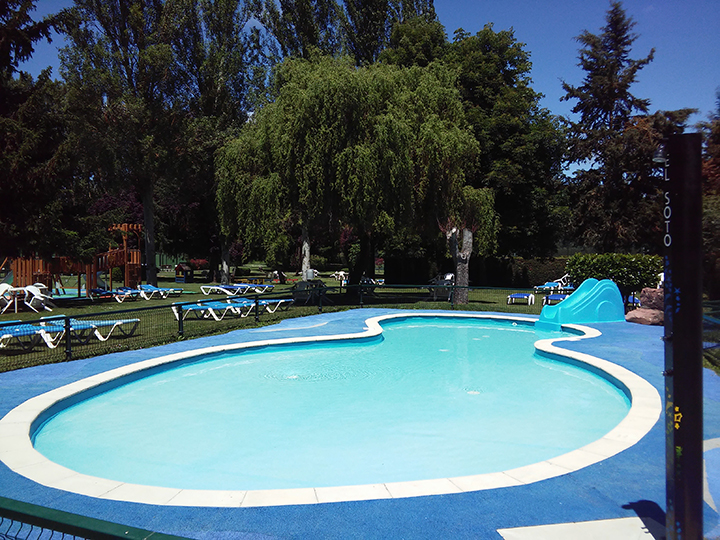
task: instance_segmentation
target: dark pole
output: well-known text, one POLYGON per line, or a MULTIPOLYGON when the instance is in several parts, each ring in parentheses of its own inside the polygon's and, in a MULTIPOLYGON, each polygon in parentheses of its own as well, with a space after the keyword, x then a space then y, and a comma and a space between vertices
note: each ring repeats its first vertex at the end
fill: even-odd
POLYGON ((668 540, 700 540, 703 536, 703 485, 702 350, 702 260, 701 139, 700 134, 672 135, 668 144, 669 176, 664 182, 664 207, 663 211, 665 255, 664 324, 665 360, 666 492, 666 530, 668 540))

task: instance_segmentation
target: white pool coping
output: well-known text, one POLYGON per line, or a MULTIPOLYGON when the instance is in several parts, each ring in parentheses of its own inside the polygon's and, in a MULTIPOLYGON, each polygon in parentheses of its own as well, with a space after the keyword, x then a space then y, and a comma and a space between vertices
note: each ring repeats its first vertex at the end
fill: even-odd
POLYGON ((534 323, 536 319, 523 317, 470 313, 403 312, 368 318, 363 332, 335 335, 273 339, 208 347, 149 359, 104 372, 49 391, 28 400, 13 409, 0 420, 0 460, 14 472, 44 486, 100 499, 170 506, 221 507, 255 507, 401 498, 468 492, 524 485, 570 473, 611 457, 634 445, 644 437, 656 423, 662 411, 661 397, 652 385, 631 371, 605 360, 582 353, 561 349, 553 343, 591 338, 602 334, 596 329, 579 325, 563 325, 584 334, 560 338, 540 340, 534 344, 538 351, 576 361, 598 370, 621 388, 625 388, 632 404, 627 416, 612 430, 600 439, 578 449, 545 461, 501 472, 430 480, 333 487, 236 491, 191 490, 132 484, 81 474, 48 460, 34 448, 31 440, 33 425, 43 413, 60 402, 103 383, 164 364, 206 354, 264 346, 374 337, 382 333, 381 322, 389 319, 413 317, 467 317, 534 323))

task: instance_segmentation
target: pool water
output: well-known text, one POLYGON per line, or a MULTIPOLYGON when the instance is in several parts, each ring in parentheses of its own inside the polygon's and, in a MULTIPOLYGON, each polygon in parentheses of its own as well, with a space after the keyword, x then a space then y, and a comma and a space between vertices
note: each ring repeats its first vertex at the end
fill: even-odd
POLYGON ((536 332, 532 325, 482 319, 412 317, 384 322, 382 338, 311 344, 270 346, 214 355, 131 382, 70 406, 46 421, 34 435, 35 448, 50 460, 84 474, 131 483, 188 489, 243 490, 371 484, 482 474, 510 469, 555 457, 599 439, 617 425, 629 411, 630 403, 625 394, 604 378, 572 365, 535 355, 533 344, 539 339, 562 336, 560 332, 536 332))

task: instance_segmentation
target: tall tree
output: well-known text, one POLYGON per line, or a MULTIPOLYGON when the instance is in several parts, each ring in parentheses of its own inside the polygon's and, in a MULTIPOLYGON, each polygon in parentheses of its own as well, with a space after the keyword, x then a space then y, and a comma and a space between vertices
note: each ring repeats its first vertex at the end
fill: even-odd
POLYGON ((704 137, 703 158, 703 233, 704 281, 706 291, 712 300, 720 299, 720 88, 717 92, 716 108, 707 121, 703 122, 699 126, 704 137))
POLYGON ((497 250, 504 255, 547 255, 555 252, 560 211, 555 203, 565 139, 558 119, 539 106, 540 95, 531 88, 529 54, 515 38, 512 31, 495 32, 490 24, 473 36, 461 29, 456 31, 453 44, 447 43, 443 26, 432 18, 416 17, 394 27, 391 46, 381 54, 382 61, 404 65, 425 65, 436 60, 450 66, 458 72, 457 85, 471 129, 480 146, 479 164, 468 179, 469 184, 477 189, 488 188, 493 189, 495 209, 499 216, 497 250))
POLYGON ((501 255, 546 256, 554 252, 557 240, 558 221, 554 198, 557 189, 564 146, 564 137, 557 118, 539 106, 540 94, 531 89, 530 56, 511 31, 495 32, 490 24, 474 35, 470 35, 459 29, 443 60, 459 70, 458 85, 468 120, 481 149, 478 169, 469 181, 475 188, 491 188, 494 192, 494 205, 499 217, 498 250, 501 255))
POLYGON ((337 54, 342 48, 340 21, 341 8, 335 0, 279 0, 279 4, 274 0, 264 0, 257 14, 258 18, 274 37, 280 49, 280 56, 285 57, 293 57, 310 58, 314 50, 331 55, 337 54))
POLYGON ((62 71, 68 86, 76 132, 82 142, 88 174, 107 185, 124 187, 131 186, 140 194, 144 217, 145 251, 148 283, 157 284, 155 262, 155 215, 154 200, 155 186, 166 173, 173 156, 170 150, 174 132, 175 118, 172 108, 174 59, 170 39, 172 31, 164 12, 165 4, 159 1, 131 0, 77 0, 66 28, 70 43, 61 54, 62 71))
POLYGON ((414 14, 406 8, 395 13, 396 18, 393 22, 392 29, 388 46, 380 55, 381 61, 406 67, 415 66, 424 67, 443 56, 447 45, 447 39, 444 28, 437 18, 433 10, 423 13, 414 14))
POLYGON ((574 224, 581 242, 601 251, 644 249, 653 251, 659 248, 659 230, 655 241, 649 240, 646 234, 654 222, 648 220, 659 204, 659 174, 651 165, 652 151, 664 133, 681 130, 689 114, 687 110, 647 117, 649 100, 636 97, 630 91, 639 71, 653 59, 654 49, 644 58, 637 60, 630 59, 631 48, 638 36, 632 32, 635 22, 627 15, 619 2, 613 2, 606 16, 606 24, 599 35, 584 31, 577 39, 582 46, 579 57, 585 75, 582 85, 575 87, 563 81, 564 100, 578 100, 571 111, 579 117, 577 121, 569 120, 569 161, 580 165, 570 182, 574 198, 574 224))
MULTIPOLYGON (((34 21, 29 13, 35 9, 35 0, 6 0, 0 6, 0 74, 3 85, 7 84, 18 70, 20 63, 30 58, 34 51, 34 44, 43 39, 50 41, 51 31, 59 22, 57 15, 47 17, 40 21, 34 21)), ((0 106, 4 107, 10 104, 3 98, 0 102, 0 106)))
POLYGON ((391 26, 390 9, 390 0, 345 0, 342 14, 342 28, 349 53, 354 57, 358 66, 369 65, 375 62, 378 58, 380 53, 386 45, 390 34, 391 26))
POLYGON ((292 246, 297 228, 312 230, 313 223, 322 223, 325 231, 339 230, 343 224, 351 227, 360 243, 360 257, 350 272, 356 283, 364 273, 372 277, 374 269, 373 241, 382 233, 388 235, 404 226, 438 230, 437 223, 445 221, 460 198, 467 165, 475 162, 476 145, 467 130, 451 72, 444 70, 403 69, 379 65, 354 70, 347 62, 323 58, 313 61, 285 61, 278 73, 279 92, 277 100, 259 111, 237 140, 226 146, 219 158, 219 209, 226 234, 237 234, 247 246, 262 249, 271 255, 292 246))
POLYGON ((158 188, 162 195, 158 203, 163 250, 169 253, 197 258, 210 258, 211 276, 220 264, 220 281, 227 282, 229 278, 229 247, 221 233, 215 205, 216 194, 214 155, 217 149, 237 134, 253 104, 257 92, 262 94, 268 68, 262 55, 263 37, 259 28, 250 24, 251 14, 249 5, 243 0, 227 0, 212 2, 205 0, 167 0, 166 15, 173 30, 170 42, 173 50, 176 87, 173 107, 180 115, 178 134, 174 147, 174 158, 166 175, 162 178, 158 188))
POLYGON ((62 84, 50 80, 50 71, 45 69, 35 81, 29 74, 18 71, 20 63, 32 56, 35 43, 50 36, 50 30, 59 24, 61 18, 52 15, 39 22, 32 20, 30 13, 34 8, 34 1, 11 0, 0 4, 0 126, 0 176, 3 180, 3 192, 0 198, 0 252, 5 256, 36 256, 50 257, 57 252, 71 256, 73 251, 83 251, 77 233, 77 221, 73 215, 73 193, 72 160, 66 140, 67 128, 63 107, 64 91, 62 84))
POLYGON ((498 221, 494 206, 494 193, 492 189, 486 188, 475 188, 467 184, 463 189, 462 198, 456 210, 443 228, 447 239, 455 270, 455 285, 460 286, 455 291, 454 302, 458 304, 468 304, 469 269, 470 259, 473 252, 482 255, 492 255, 496 248, 498 221))

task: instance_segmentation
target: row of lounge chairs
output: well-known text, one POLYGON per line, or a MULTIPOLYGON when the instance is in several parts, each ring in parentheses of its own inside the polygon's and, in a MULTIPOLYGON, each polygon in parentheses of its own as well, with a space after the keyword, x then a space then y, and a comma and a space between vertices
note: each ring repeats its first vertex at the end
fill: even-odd
POLYGON ((219 321, 229 315, 237 317, 246 317, 252 313, 256 307, 261 308, 269 313, 273 313, 282 307, 286 309, 293 303, 293 299, 279 299, 255 300, 247 298, 229 298, 225 301, 219 300, 204 302, 199 302, 196 304, 173 304, 172 309, 176 319, 186 319, 191 315, 199 319, 212 319, 219 321))
POLYGON ((552 305, 560 302, 569 296, 575 289, 574 285, 570 282, 570 274, 566 274, 559 279, 533 287, 533 293, 527 292, 511 293, 507 298, 507 304, 524 303, 532 306, 535 302, 535 294, 543 294, 542 305, 552 305))
POLYGON ((126 287, 119 287, 114 290, 109 290, 98 288, 92 290, 93 296, 100 298, 112 298, 121 303, 127 300, 136 300, 140 298, 147 300, 155 298, 162 299, 179 295, 183 292, 183 288, 176 288, 158 287, 151 285, 139 285, 137 289, 126 287))
MULTIPOLYGON (((61 342, 67 330, 64 315, 47 318, 41 318, 39 325, 14 321, 6 321, 0 324, 0 349, 15 343, 25 350, 29 350, 42 342, 52 349, 56 348, 61 342)), ((128 319, 89 320, 69 318, 69 330, 72 338, 85 345, 94 337, 101 341, 107 341, 115 331, 129 338, 134 334, 140 322, 138 318, 128 319)))

